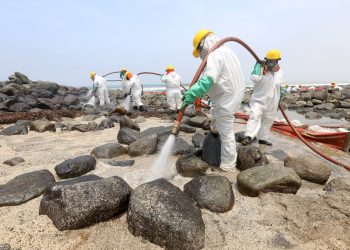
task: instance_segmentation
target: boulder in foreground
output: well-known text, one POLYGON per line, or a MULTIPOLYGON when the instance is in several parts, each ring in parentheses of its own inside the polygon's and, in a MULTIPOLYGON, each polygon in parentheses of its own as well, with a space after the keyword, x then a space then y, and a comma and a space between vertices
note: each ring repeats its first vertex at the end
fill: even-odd
POLYGON ((143 184, 132 191, 128 211, 128 227, 130 232, 135 236, 141 236, 149 241, 167 249, 200 249, 204 247, 205 235, 205 226, 199 208, 195 205, 190 197, 185 194, 179 189, 164 179, 160 179, 143 184))
POLYGON ((293 169, 287 168, 281 165, 273 164, 269 164, 265 166, 256 167, 242 171, 237 177, 237 182, 238 188, 241 193, 245 195, 252 196, 257 196, 261 193, 269 192, 290 193, 295 194, 301 186, 302 182, 300 178, 293 169))
POLYGON ((131 189, 127 183, 119 177, 112 177, 104 179, 79 183, 71 185, 61 185, 51 188, 43 197, 40 204, 39 213, 41 215, 46 215, 52 220, 54 225, 60 230, 67 230, 83 228, 98 222, 107 220, 114 216, 122 213, 127 210, 131 189))
POLYGON ((287 157, 284 161, 284 165, 287 167, 294 169, 301 179, 320 184, 322 184, 326 183, 331 174, 331 169, 322 161, 318 158, 313 156, 307 155, 309 156, 291 157, 287 157))

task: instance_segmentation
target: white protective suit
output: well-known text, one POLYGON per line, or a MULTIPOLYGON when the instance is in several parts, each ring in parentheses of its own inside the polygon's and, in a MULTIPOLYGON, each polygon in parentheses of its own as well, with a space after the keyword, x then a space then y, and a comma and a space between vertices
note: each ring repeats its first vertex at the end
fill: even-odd
POLYGON ((133 75, 129 81, 128 80, 126 91, 127 89, 127 93, 131 93, 132 100, 133 102, 133 106, 138 106, 136 107, 143 106, 143 104, 141 100, 142 90, 142 86, 139 78, 137 75, 133 75))
POLYGON ((251 75, 251 79, 254 84, 253 93, 250 100, 251 113, 250 114, 246 129, 245 136, 248 136, 253 139, 253 138, 257 137, 258 140, 267 140, 269 134, 270 128, 272 125, 276 116, 277 111, 280 98, 280 87, 282 82, 283 74, 281 69, 274 73, 269 71, 264 75, 259 76, 254 74, 251 75))
POLYGON ((181 77, 175 72, 173 71, 169 73, 162 76, 161 81, 166 85, 167 97, 167 102, 169 106, 170 110, 176 110, 181 108, 182 100, 182 96, 180 88, 181 82, 182 84, 182 80, 181 77))
MULTIPOLYGON (((236 147, 235 137, 233 129, 234 123, 234 114, 239 108, 244 95, 245 85, 240 63, 238 59, 231 49, 224 45, 209 54, 206 68, 203 73, 203 76, 208 76, 212 78, 213 84, 207 93, 212 101, 212 112, 214 120, 212 122, 212 126, 214 130, 218 129, 221 139, 221 161, 220 168, 227 171, 233 171, 236 165, 237 154, 236 147)), ((219 40, 215 35, 211 35, 205 38, 203 48, 208 51, 219 40)))
POLYGON ((127 80, 125 75, 124 75, 121 82, 122 86, 122 87, 123 94, 128 94, 128 86, 127 88, 128 84, 128 80, 127 80))
POLYGON ((94 88, 98 89, 97 90, 96 92, 100 102, 100 106, 109 105, 110 103, 107 86, 107 80, 103 77, 97 75, 96 74, 93 82, 94 84, 94 88))

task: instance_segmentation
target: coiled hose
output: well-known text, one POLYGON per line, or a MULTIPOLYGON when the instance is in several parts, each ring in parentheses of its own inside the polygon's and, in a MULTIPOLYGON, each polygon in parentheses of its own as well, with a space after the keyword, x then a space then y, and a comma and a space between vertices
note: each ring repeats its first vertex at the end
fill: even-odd
MULTIPOLYGON (((203 70, 207 63, 208 55, 216 49, 222 45, 230 41, 232 42, 236 42, 240 44, 249 51, 249 52, 258 62, 263 63, 252 49, 244 42, 238 38, 234 37, 228 37, 221 40, 214 45, 210 50, 207 55, 198 68, 196 73, 190 85, 190 87, 197 82, 203 70)), ((284 111, 283 107, 280 104, 279 107, 284 117, 289 125, 303 143, 316 153, 325 159, 337 165, 341 166, 350 171, 350 167, 345 164, 338 161, 326 155, 308 142, 303 138, 295 128, 284 111)), ((180 124, 186 108, 186 106, 181 110, 179 112, 177 118, 175 122, 172 130, 172 134, 177 135, 179 132, 180 124)))

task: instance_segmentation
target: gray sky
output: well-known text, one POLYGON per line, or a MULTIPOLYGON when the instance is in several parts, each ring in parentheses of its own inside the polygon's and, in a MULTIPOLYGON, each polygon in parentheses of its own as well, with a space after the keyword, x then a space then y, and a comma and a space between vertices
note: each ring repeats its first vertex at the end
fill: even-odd
MULTIPOLYGON (((100 75, 126 67, 133 72, 148 71, 163 72, 167 64, 172 64, 187 83, 191 81, 200 61, 192 56, 192 38, 199 29, 211 29, 221 38, 229 36, 239 37, 253 48, 262 59, 270 48, 280 49, 282 53, 281 67, 284 71, 286 82, 304 83, 350 82, 350 72, 348 68, 350 55, 350 37, 348 12, 350 8, 350 1, 333 0, 283 1, 271 0, 259 1, 255 0, 245 1, 201 1, 197 0, 189 1, 133 1, 47 0, 20 1, 16 0, 1 0, 1 15, 0 30, 2 34, 0 41, 1 54, 0 67, 0 80, 4 80, 15 71, 23 72, 33 80, 49 80, 72 86, 90 85, 89 72, 94 70, 100 75)), ((230 46, 236 53, 241 62, 244 75, 247 83, 255 61, 240 45, 232 44, 230 46)), ((142 77, 143 84, 160 82, 157 77, 142 77)))

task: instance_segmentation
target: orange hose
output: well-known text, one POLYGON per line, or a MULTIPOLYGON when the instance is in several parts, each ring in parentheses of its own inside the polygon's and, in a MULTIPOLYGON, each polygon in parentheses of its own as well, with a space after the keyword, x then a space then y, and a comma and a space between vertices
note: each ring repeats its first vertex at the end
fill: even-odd
MULTIPOLYGON (((263 62, 248 45, 238 38, 232 37, 228 37, 223 39, 218 42, 211 48, 206 57, 202 62, 198 68, 196 73, 190 85, 190 87, 195 83, 197 82, 203 70, 206 65, 209 54, 222 45, 227 42, 231 41, 236 42, 240 44, 248 50, 257 61, 261 63, 263 62)), ((298 132, 291 123, 288 117, 281 106, 279 106, 280 109, 284 117, 294 132, 296 133, 300 140, 312 150, 319 155, 325 159, 337 165, 341 166, 350 171, 350 166, 348 166, 326 155, 320 151, 315 147, 306 141, 298 132)), ((178 114, 176 121, 177 124, 181 123, 182 118, 184 114, 186 107, 184 107, 178 114)))

